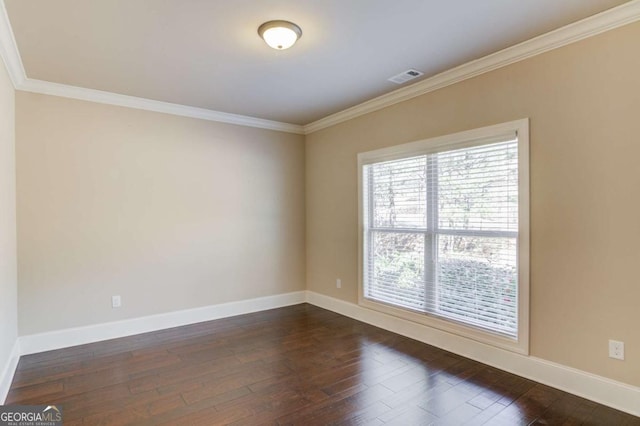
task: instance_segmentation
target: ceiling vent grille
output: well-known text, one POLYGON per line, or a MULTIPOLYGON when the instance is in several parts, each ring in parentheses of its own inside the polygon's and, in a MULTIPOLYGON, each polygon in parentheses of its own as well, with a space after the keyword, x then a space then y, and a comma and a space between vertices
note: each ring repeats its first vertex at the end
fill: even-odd
POLYGON ((388 79, 390 81, 397 84, 401 84, 419 77, 425 74, 414 69, 410 69, 388 79))

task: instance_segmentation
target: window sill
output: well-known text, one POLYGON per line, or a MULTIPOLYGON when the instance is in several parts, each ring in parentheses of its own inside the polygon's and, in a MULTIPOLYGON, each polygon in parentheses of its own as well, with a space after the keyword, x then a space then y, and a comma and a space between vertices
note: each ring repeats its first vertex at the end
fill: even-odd
POLYGON ((489 332, 481 329, 440 318, 431 315, 414 312, 373 300, 367 299, 360 294, 358 304, 363 307, 389 315, 434 328, 502 349, 524 355, 529 355, 529 343, 522 338, 514 339, 489 332))

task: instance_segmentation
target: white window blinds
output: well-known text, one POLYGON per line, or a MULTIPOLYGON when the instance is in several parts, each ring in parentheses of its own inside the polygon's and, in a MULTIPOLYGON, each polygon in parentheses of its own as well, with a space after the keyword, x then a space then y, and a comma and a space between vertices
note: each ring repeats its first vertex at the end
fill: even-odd
POLYGON ((488 143, 363 165, 363 293, 367 299, 455 321, 513 338, 518 336, 518 142, 514 134, 488 143))

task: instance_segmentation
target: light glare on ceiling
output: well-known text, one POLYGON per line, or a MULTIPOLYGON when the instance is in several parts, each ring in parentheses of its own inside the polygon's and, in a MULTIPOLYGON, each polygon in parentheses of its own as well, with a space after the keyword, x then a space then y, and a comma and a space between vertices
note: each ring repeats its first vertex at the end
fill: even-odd
POLYGON ((300 27, 293 23, 287 21, 279 20, 277 21, 270 21, 263 24, 258 28, 258 33, 269 46, 277 50, 283 50, 291 47, 303 35, 300 27))

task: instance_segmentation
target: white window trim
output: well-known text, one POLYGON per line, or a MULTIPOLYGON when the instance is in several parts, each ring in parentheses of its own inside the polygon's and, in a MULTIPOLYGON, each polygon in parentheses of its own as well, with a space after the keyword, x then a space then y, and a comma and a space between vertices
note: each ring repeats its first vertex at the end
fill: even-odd
POLYGON ((529 172, 529 118, 490 126, 398 145, 358 154, 358 276, 359 280, 358 297, 358 304, 364 307, 432 327, 497 347, 526 355, 529 355, 529 308, 530 289, 529 281, 530 271, 529 172), (518 137, 518 171, 519 187, 518 200, 519 220, 517 253, 518 271, 518 336, 517 340, 495 334, 467 325, 439 318, 428 314, 418 313, 364 298, 364 267, 363 246, 364 242, 363 167, 368 164, 421 155, 459 148, 469 147, 481 144, 493 139, 499 139, 515 133, 518 137))

